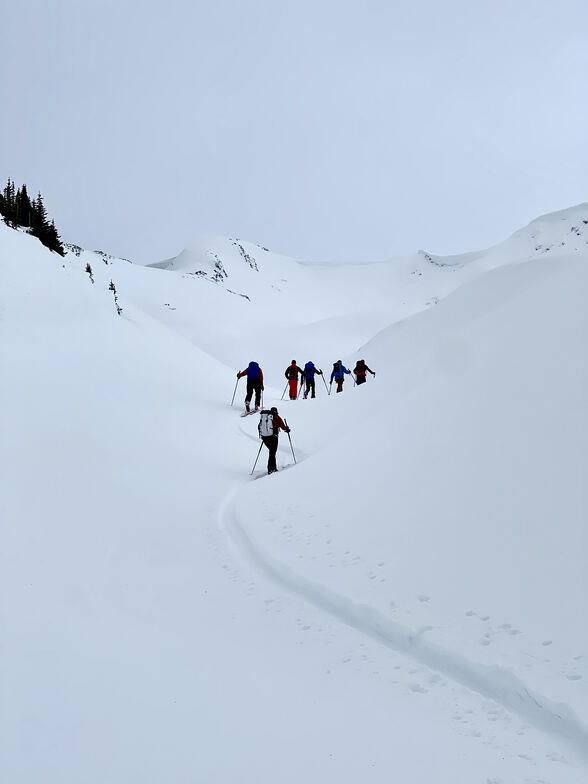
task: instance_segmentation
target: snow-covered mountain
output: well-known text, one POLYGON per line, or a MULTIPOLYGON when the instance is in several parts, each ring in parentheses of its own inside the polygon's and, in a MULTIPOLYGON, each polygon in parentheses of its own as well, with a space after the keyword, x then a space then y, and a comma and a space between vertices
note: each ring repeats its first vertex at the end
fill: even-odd
POLYGON ((588 770, 588 612, 586 479, 588 466, 587 362, 588 204, 539 218, 496 247, 451 258, 424 252, 383 262, 349 264, 303 263, 237 239, 210 238, 151 268, 73 247, 63 260, 31 237, 0 225, 1 468, 3 664, 1 769, 10 783, 34 782, 401 782, 405 784, 581 784, 588 770), (256 417, 240 418, 245 385, 235 377, 253 359, 265 373, 265 405, 276 404, 292 428, 295 466, 287 437, 281 437, 277 475, 266 477, 264 448, 252 478, 250 472, 257 454, 256 417), (322 367, 315 400, 282 401, 285 368, 293 358, 322 367), (362 357, 377 375, 359 388, 348 377, 343 394, 327 394, 330 369, 337 358, 351 367, 362 357), (114 282, 122 314, 117 316, 110 281, 114 282))

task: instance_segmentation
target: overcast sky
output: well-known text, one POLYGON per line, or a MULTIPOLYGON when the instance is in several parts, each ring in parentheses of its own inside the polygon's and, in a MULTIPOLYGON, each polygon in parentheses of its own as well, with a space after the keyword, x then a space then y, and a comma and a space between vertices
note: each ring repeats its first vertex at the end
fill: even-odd
POLYGON ((587 200, 588 146, 588 2, 584 0, 446 0, 287 0, 30 0, 25 3, 0 0, 0 175, 41 191, 63 239, 146 263, 177 254, 193 238, 211 234, 237 236, 304 259, 388 258, 422 248, 442 254, 493 245, 538 215, 587 200))

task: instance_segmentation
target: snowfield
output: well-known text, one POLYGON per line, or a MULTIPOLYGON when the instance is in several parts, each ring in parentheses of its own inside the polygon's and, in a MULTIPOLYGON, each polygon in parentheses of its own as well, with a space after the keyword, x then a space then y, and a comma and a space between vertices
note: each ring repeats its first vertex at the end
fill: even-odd
POLYGON ((584 784, 588 779, 588 412, 588 204, 539 218, 496 247, 449 258, 425 252, 390 261, 337 264, 295 261, 238 239, 208 238, 151 268, 74 247, 63 260, 33 238, 0 224, 0 412, 2 662, 0 771, 9 784, 221 783, 584 784), (264 405, 276 405, 291 427, 296 464, 286 435, 280 437, 277 475, 267 476, 265 447, 251 476, 259 446, 256 416, 241 418, 246 383, 235 378, 251 359, 259 362, 265 375, 264 405), (322 367, 315 400, 281 401, 290 360, 322 367), (358 388, 348 376, 342 394, 326 394, 333 362, 340 358, 351 370, 361 357, 377 374, 358 388), (109 284, 112 279, 123 311, 118 317, 109 284))

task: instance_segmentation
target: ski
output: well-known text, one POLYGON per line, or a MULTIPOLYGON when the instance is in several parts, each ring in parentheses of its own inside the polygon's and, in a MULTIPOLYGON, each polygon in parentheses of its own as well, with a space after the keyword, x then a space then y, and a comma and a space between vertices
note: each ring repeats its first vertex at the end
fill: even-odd
POLYGON ((259 412, 259 408, 258 408, 251 409, 253 410, 243 412, 240 416, 243 417, 254 414, 259 412))

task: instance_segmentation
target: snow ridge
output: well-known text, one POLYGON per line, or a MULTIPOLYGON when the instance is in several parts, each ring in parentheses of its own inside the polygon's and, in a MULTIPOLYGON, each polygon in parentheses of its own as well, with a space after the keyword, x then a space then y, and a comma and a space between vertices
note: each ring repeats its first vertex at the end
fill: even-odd
POLYGON ((568 705, 556 702, 528 688, 520 678, 504 667, 484 665, 471 660, 458 653, 427 640, 424 634, 391 620, 375 608, 354 601, 298 574, 268 555, 238 521, 234 501, 239 488, 235 488, 225 499, 219 510, 219 523, 241 555, 253 564, 265 576, 346 625, 375 640, 390 649, 406 655, 473 691, 493 700, 545 733, 562 738, 584 763, 588 765, 588 728, 568 705))

